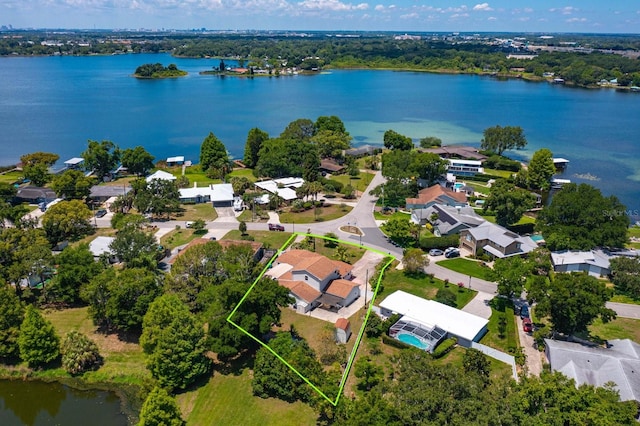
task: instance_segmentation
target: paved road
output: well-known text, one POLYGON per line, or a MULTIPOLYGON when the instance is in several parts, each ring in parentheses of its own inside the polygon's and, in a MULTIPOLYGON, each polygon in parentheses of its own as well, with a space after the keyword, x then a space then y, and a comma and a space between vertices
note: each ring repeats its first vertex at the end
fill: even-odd
POLYGON ((640 307, 639 305, 619 303, 613 302, 607 302, 606 306, 612 310, 616 311, 618 317, 630 318, 635 319, 640 319, 640 307))

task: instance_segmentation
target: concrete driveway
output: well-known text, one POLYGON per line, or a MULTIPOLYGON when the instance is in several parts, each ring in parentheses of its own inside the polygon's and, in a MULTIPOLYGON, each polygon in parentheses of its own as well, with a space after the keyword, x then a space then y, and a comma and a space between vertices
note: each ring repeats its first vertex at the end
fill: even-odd
POLYGON ((531 334, 524 332, 521 318, 518 314, 516 317, 516 323, 520 344, 526 356, 526 368, 528 376, 539 376, 542 370, 543 364, 544 354, 538 350, 531 334))

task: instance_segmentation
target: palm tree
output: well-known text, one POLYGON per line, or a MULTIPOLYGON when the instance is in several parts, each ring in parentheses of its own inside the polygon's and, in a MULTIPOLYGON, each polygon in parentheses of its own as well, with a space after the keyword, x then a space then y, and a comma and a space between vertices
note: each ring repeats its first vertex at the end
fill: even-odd
POLYGON ((314 200, 317 201, 317 194, 322 191, 323 191, 323 186, 320 182, 316 181, 309 183, 309 193, 313 195, 314 196, 314 200))

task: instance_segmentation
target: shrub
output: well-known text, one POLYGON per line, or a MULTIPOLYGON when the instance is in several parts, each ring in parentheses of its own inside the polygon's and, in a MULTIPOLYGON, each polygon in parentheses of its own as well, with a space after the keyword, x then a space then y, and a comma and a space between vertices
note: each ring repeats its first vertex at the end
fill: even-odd
POLYGON ((453 307, 457 307, 456 295, 452 291, 447 288, 442 288, 438 290, 434 301, 453 307))
POLYGON ((459 242, 459 235, 449 235, 451 236, 437 237, 422 237, 419 243, 421 248, 426 251, 436 248, 439 249, 445 249, 452 246, 458 246, 459 242))
POLYGON ((366 336, 370 338, 376 338, 383 334, 384 328, 383 330, 384 323, 377 314, 371 313, 366 324, 365 329, 366 336))
POLYGON ((454 337, 450 337, 444 341, 439 344, 432 353, 433 357, 437 359, 442 357, 448 353, 454 348, 457 343, 457 339, 454 337))
POLYGON ((407 349, 414 348, 414 347, 410 345, 383 334, 382 336, 382 340, 385 344, 401 349, 407 349))
POLYGON ((99 368, 103 361, 96 344, 85 335, 76 331, 71 331, 66 336, 61 348, 62 358, 62 365, 66 372, 74 375, 83 373, 87 371, 99 368))

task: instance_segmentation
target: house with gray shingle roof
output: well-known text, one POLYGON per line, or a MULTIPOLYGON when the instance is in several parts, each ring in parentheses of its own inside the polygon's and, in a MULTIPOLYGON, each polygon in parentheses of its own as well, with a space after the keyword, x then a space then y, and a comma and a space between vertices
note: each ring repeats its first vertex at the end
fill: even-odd
POLYGON ((460 232, 464 229, 468 229, 480 225, 486 221, 476 213, 472 207, 466 206, 463 207, 459 206, 454 207, 439 204, 435 204, 425 209, 417 209, 412 211, 411 221, 422 226, 429 221, 433 227, 433 232, 437 237, 455 234, 460 232), (437 217, 433 221, 432 217, 437 217))
POLYGON ((496 258, 504 258, 513 256, 526 254, 532 251, 538 247, 535 241, 527 236, 522 236, 510 231, 503 227, 489 222, 485 222, 480 225, 473 228, 465 229, 460 232, 460 246, 474 254, 478 254, 485 252, 496 258))
POLYGON ((587 384, 600 387, 609 382, 614 383, 622 401, 634 400, 640 402, 640 345, 629 339, 621 339, 609 340, 607 348, 586 346, 578 343, 545 339, 546 347, 545 351, 552 370, 558 371, 575 380, 577 386, 587 384))

